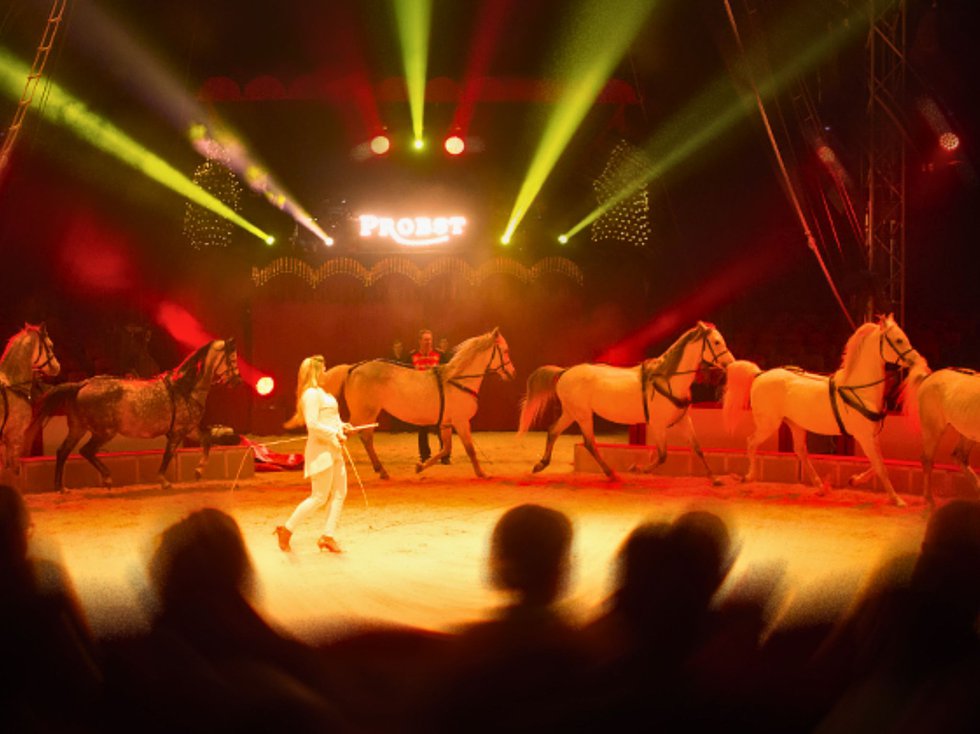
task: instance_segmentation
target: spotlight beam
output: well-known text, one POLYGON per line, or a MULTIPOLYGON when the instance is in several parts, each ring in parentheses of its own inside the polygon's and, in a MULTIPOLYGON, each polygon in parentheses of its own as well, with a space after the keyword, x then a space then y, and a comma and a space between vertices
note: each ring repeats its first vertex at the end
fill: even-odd
MULTIPOLYGON (((569 238, 575 235, 651 181, 666 174, 718 139, 756 111, 754 101, 745 96, 723 106, 719 101, 728 95, 731 82, 727 79, 719 79, 668 123, 643 146, 646 154, 653 163, 637 175, 630 178, 621 190, 608 199, 563 234, 569 238)), ((793 63, 784 65, 758 87, 762 99, 769 100, 785 89, 794 79, 813 68, 849 38, 867 27, 867 19, 857 14, 849 24, 844 24, 834 33, 821 34, 803 46, 803 50, 795 56, 793 63)))
MULTIPOLYGON (((168 163, 109 122, 88 109, 86 105, 55 83, 48 81, 47 102, 38 111, 49 122, 66 128, 83 140, 180 195, 232 222, 265 242, 270 235, 248 221, 215 197, 201 188, 168 163)), ((17 99, 29 71, 28 66, 0 46, 0 87, 8 96, 17 99)))
POLYGON ((419 142, 422 138, 428 49, 432 6, 432 0, 395 0, 394 7, 403 61, 414 140, 419 142))
POLYGON ((601 0, 583 0, 571 16, 569 32, 563 35, 564 42, 557 55, 560 68, 555 76, 563 90, 546 125, 515 201, 501 242, 508 242, 521 222, 600 91, 650 13, 656 0, 620 0, 614 13, 609 11, 608 3, 601 0))

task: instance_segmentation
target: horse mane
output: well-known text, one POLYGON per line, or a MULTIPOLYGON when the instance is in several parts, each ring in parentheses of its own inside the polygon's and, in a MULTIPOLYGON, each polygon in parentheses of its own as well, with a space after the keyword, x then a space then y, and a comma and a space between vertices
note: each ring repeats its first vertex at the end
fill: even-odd
POLYGON ((170 373, 172 383, 176 391, 180 393, 190 393, 197 382, 203 367, 203 363, 214 342, 214 340, 203 345, 189 355, 176 367, 170 373))
POLYGON ((842 375, 841 379, 846 381, 850 377, 850 373, 858 363, 864 345, 869 334, 879 328, 877 323, 867 322, 860 326, 848 340, 843 351, 841 366, 842 375))
POLYGON ((702 326, 699 325, 690 329, 683 334, 659 357, 651 358, 644 361, 644 365, 652 372, 669 375, 676 372, 686 347, 693 339, 703 335, 702 326))
POLYGON ((486 349, 496 338, 494 332, 490 331, 484 334, 469 338, 458 345, 453 350, 453 355, 448 363, 436 367, 443 379, 448 380, 458 375, 472 362, 475 357, 486 349))
POLYGON ((8 340, 5 348, 0 358, 0 362, 4 361, 10 354, 11 350, 15 348, 17 344, 24 334, 28 332, 33 331, 40 334, 40 326, 25 323, 25 327, 12 335, 8 340))

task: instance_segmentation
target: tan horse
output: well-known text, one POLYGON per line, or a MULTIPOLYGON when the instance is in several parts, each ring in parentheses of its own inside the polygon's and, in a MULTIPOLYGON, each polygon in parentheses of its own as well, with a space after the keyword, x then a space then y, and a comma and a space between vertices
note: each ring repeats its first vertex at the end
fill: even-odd
POLYGON ((49 377, 60 373, 60 365, 54 353, 52 342, 48 335, 44 324, 37 326, 25 324, 24 328, 10 339, 0 359, 0 445, 3 449, 3 467, 16 475, 20 474, 20 460, 24 451, 26 437, 32 417, 33 387, 36 372, 49 377))
POLYGON ((641 470, 650 471, 666 460, 666 431, 680 421, 693 450, 702 461, 713 483, 718 484, 700 448, 688 410, 691 399, 690 389, 700 364, 724 366, 734 360, 720 332, 711 324, 698 322, 697 326, 687 331, 662 355, 628 369, 600 364, 582 364, 566 369, 555 366, 540 367, 529 376, 520 419, 519 434, 525 433, 552 400, 556 399, 561 403, 562 415, 549 427, 544 455, 531 471, 538 472, 548 466, 557 437, 574 422, 580 426, 586 447, 610 479, 616 475, 602 457, 596 447, 593 423, 594 414, 618 424, 646 423, 648 440, 658 448, 658 459, 641 470))
POLYGON ((975 494, 980 495, 980 481, 969 465, 970 452, 980 439, 980 374, 972 370, 947 368, 931 372, 923 358, 910 372, 906 385, 906 403, 910 417, 920 428, 923 442, 922 459, 924 477, 923 496, 930 505, 935 504, 931 489, 931 478, 936 448, 947 426, 952 426, 959 436, 957 445, 953 452, 954 459, 964 473, 972 482, 975 494))
MULTIPOLYGON (((450 454, 453 428, 457 432, 478 477, 486 476, 479 463, 471 437, 470 422, 478 407, 479 390, 486 375, 499 374, 507 381, 514 378, 514 369, 504 337, 497 328, 490 332, 467 340, 456 347, 449 362, 427 371, 416 370, 410 366, 382 359, 371 360, 353 365, 338 365, 325 372, 321 379, 321 387, 338 397, 343 390, 350 413, 350 422, 355 425, 373 424, 382 409, 403 422, 419 426, 439 426, 442 438, 442 450, 416 466, 416 471, 421 472, 450 454)), ((387 479, 389 475, 379 459, 373 445, 373 428, 358 432, 374 469, 381 478, 387 479)))
POLYGON ((853 435, 871 462, 870 469, 848 480, 852 486, 862 484, 877 476, 892 502, 899 507, 905 505, 892 486, 884 466, 878 436, 879 426, 884 419, 885 379, 885 363, 912 367, 920 358, 890 314, 874 323, 860 325, 846 343, 840 369, 831 375, 809 373, 798 369, 778 368, 764 371, 752 362, 740 360, 729 364, 723 406, 725 422, 731 428, 737 423, 737 413, 745 406, 747 396, 756 426, 748 441, 749 469, 743 480, 752 482, 757 476, 756 449, 785 421, 791 430, 794 447, 806 480, 815 486, 821 486, 821 480, 809 459, 806 444, 806 432, 824 435, 853 435))
POLYGON ((202 457, 195 471, 197 478, 201 476, 209 458, 210 436, 200 431, 199 423, 203 415, 207 396, 213 384, 240 382, 234 339, 212 341, 196 350, 174 369, 149 379, 127 379, 108 376, 96 376, 80 382, 62 384, 52 389, 39 402, 34 424, 62 409, 67 415, 68 433, 57 452, 55 488, 62 492, 64 465, 72 450, 86 433, 91 432, 91 437, 78 452, 98 470, 105 487, 111 487, 111 477, 108 467, 96 456, 99 449, 117 434, 138 438, 152 438, 165 435, 167 440, 159 472, 161 486, 165 489, 170 486, 165 473, 175 451, 187 437, 201 441, 202 457))

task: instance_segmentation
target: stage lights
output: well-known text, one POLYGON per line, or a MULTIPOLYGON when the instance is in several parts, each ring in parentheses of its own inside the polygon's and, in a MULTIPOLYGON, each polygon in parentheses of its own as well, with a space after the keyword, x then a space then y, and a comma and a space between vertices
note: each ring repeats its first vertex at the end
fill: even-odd
POLYGON ((263 376, 258 379, 255 384, 255 392, 260 396, 264 397, 269 395, 275 390, 275 382, 273 378, 269 376, 263 376))
POLYGON ((447 137, 444 143, 444 148, 447 153, 452 156, 457 156, 462 154, 466 148, 465 141, 458 135, 454 134, 448 137, 447 137))
POLYGON ((420 138, 415 138, 412 144, 413 149, 417 151, 422 151, 425 147, 425 143, 424 139, 420 138))
POLYGON ((958 149, 960 145, 960 138, 954 133, 950 131, 942 133, 939 137, 939 144, 942 149, 948 152, 952 152, 958 149))
POLYGON ((382 134, 378 134, 371 139, 369 145, 371 152, 375 155, 379 156, 387 154, 391 147, 391 142, 387 135, 382 134))
POLYGON ((565 234, 560 234, 557 239, 560 244, 567 244, 569 240, 569 237, 565 234))

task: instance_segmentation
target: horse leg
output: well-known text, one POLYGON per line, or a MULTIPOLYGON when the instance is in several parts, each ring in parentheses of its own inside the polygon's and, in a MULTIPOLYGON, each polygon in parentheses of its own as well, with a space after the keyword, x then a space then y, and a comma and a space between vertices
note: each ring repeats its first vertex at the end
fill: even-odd
POLYGON ((202 451, 202 455, 194 471, 196 481, 200 480, 205 472, 209 460, 209 456, 212 443, 212 439, 210 431, 201 432, 196 426, 187 434, 196 440, 199 440, 202 451))
POLYGON ((63 476, 65 463, 74 448, 85 434, 85 429, 69 420, 68 425, 69 429, 65 438, 56 453, 55 482, 55 490, 59 492, 65 492, 64 487, 63 476))
POLYGON ((782 416, 767 416, 753 409, 754 430, 747 440, 748 471, 742 478, 742 482, 750 482, 756 480, 758 467, 757 460, 757 448, 777 430, 782 421, 782 416))
POLYGON ((585 447, 597 462, 608 479, 613 481, 618 480, 618 477, 601 456, 598 451, 594 436, 593 417, 590 411, 588 416, 577 420, 582 431, 583 439, 585 447))
POLYGON ((536 463, 532 469, 533 474, 541 471, 549 465, 551 460, 553 449, 557 439, 568 427, 573 421, 572 417, 568 415, 563 411, 559 417, 549 428, 547 434, 546 447, 541 459, 536 463))
MULTIPOLYGON (((423 462, 416 463, 416 473, 419 473, 446 457, 450 456, 451 451, 452 429, 452 424, 441 426, 440 431, 440 439, 441 447, 439 451, 423 462)), ((477 475, 483 477, 484 475, 475 459, 475 454, 469 456, 473 462, 477 475)))
POLYGON ((480 466, 472 439, 470 426, 468 422, 463 422, 456 426, 457 432, 474 469, 475 474, 481 478, 486 478, 487 476, 480 466))
POLYGON ((372 465, 373 470, 378 474, 381 479, 388 479, 389 475, 379 459, 374 447, 373 440, 374 428, 361 430, 357 433, 361 442, 367 453, 372 465))
POLYGON ((906 504, 897 494, 887 474, 882 457, 879 438, 870 433, 855 435, 855 438, 870 461, 873 468, 893 504, 902 508, 906 504))
POLYGON ((666 425, 655 425, 651 422, 648 422, 646 428, 647 444, 651 444, 657 448, 657 460, 643 466, 634 465, 630 467, 630 471, 640 471, 644 473, 649 473, 653 471, 665 462, 667 457, 666 442, 666 425))
POLYGON ((805 429, 791 421, 786 421, 790 429, 793 443, 794 452, 798 458, 799 466, 799 471, 801 480, 815 487, 821 487, 823 483, 819 475, 813 466, 809 458, 807 443, 806 444, 807 432, 805 429))
POLYGON ((112 438, 112 434, 93 433, 88 441, 79 449, 79 454, 93 465, 101 476, 103 486, 109 490, 112 486, 111 474, 109 468, 98 458, 97 453, 105 443, 106 443, 112 438))
POLYGON ((688 440, 695 455, 699 458, 705 469, 710 482, 714 486, 721 486, 722 483, 713 472, 704 454, 695 432, 692 419, 689 412, 683 422, 683 430, 688 440))
POLYGON ((969 458, 975 442, 961 435, 959 442, 953 452, 954 461, 959 464, 962 471, 973 482, 974 493, 980 495, 980 481, 975 473, 969 465, 969 458))
MULTIPOLYGON (((930 409, 920 412, 920 427, 922 439, 922 448, 921 461, 923 469, 923 498, 929 506, 934 506, 934 499, 931 488, 931 484, 935 453, 946 426, 945 417, 935 414, 938 412, 930 409)), ((926 408, 931 408, 932 403, 927 403, 926 408)))
POLYGON ((174 434, 167 434, 167 440, 158 474, 162 490, 166 490, 171 488, 171 483, 166 476, 166 471, 175 453, 176 449, 183 440, 184 436, 178 436, 174 434))

